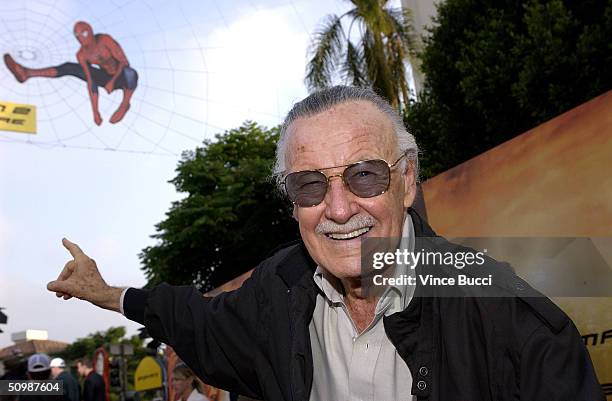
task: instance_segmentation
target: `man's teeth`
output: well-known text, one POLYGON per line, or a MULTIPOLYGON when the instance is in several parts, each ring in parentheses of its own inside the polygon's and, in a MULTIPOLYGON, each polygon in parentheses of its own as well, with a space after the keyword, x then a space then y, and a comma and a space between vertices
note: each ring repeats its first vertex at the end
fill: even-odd
POLYGON ((369 231, 371 227, 365 227, 361 229, 360 229, 347 233, 328 233, 328 236, 333 239, 349 239, 357 237, 369 231))

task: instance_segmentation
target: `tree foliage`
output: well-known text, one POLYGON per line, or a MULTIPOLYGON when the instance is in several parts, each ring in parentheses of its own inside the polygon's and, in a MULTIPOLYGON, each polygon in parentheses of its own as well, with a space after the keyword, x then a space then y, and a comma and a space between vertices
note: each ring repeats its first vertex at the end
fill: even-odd
POLYGON ((421 55, 423 71, 427 78, 425 88, 418 101, 407 111, 405 121, 424 148, 422 165, 425 177, 434 175, 468 159, 572 108, 612 88, 612 0, 532 0, 521 2, 506 0, 445 0, 438 8, 438 15, 421 55))
POLYGON ((343 84, 358 86, 368 86, 387 99, 398 109, 409 104, 409 93, 404 62, 413 54, 415 49, 412 29, 409 14, 405 11, 387 6, 388 0, 352 0, 353 8, 341 16, 328 15, 314 35, 309 51, 310 60, 307 66, 306 83, 310 91, 332 86, 336 77, 340 78, 343 84))
POLYGON ((275 155, 275 148, 279 133, 278 128, 266 129, 251 122, 245 122, 242 126, 216 136, 216 141, 205 141, 203 146, 185 153, 176 170, 178 175, 171 181, 178 191, 186 194, 186 198, 173 203, 165 219, 156 226, 157 232, 152 237, 158 240, 158 244, 145 248, 140 255, 149 286, 164 282, 172 284, 196 284, 203 290, 209 290, 226 282, 254 267, 272 250, 280 244, 297 238, 297 227, 291 216, 288 203, 280 198, 276 192, 274 183, 269 179, 275 155))
MULTIPOLYGON (((120 326, 118 327, 111 327, 105 331, 99 331, 82 338, 76 340, 63 351, 57 355, 65 360, 68 365, 72 365, 76 359, 83 357, 87 357, 91 358, 93 363, 94 352, 101 347, 105 348, 107 352, 110 352, 110 344, 130 344, 133 348, 133 355, 127 357, 128 389, 132 388, 134 373, 140 360, 146 356, 155 354, 156 350, 145 347, 143 340, 137 334, 127 338, 125 327, 120 326)), ((112 399, 118 399, 115 395, 112 399)))
POLYGON ((101 347, 107 347, 111 344, 120 343, 127 340, 125 338, 126 331, 124 326, 112 327, 105 331, 99 331, 91 334, 86 337, 77 339, 64 350, 59 356, 63 358, 67 361, 73 361, 79 358, 84 357, 94 358, 93 357, 95 350, 101 347))

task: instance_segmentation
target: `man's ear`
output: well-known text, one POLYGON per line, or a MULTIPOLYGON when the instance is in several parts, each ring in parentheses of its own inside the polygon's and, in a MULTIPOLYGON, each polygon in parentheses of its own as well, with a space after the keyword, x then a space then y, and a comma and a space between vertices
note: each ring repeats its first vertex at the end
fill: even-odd
POLYGON ((297 210, 298 206, 294 204, 293 203, 292 216, 296 221, 297 223, 298 219, 297 214, 297 210))
POLYGON ((409 161, 406 169, 403 175, 404 191, 405 189, 404 195, 403 204, 405 208, 411 207, 415 199, 417 189, 415 176, 414 171, 414 165, 412 161, 409 161))

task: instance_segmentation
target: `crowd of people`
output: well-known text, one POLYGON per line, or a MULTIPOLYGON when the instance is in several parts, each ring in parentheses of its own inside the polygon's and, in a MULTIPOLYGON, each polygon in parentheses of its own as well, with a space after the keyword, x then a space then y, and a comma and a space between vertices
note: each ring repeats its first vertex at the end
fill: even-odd
POLYGON ((106 401, 106 391, 104 379, 94 370, 91 359, 87 357, 76 359, 76 370, 82 381, 82 386, 74 375, 70 372, 64 359, 60 358, 51 358, 45 353, 35 353, 28 358, 25 372, 18 363, 9 365, 9 369, 0 379, 5 380, 60 380, 63 384, 63 395, 50 394, 46 395, 23 395, 4 397, 2 401, 106 401))
MULTIPOLYGON (((76 372, 81 380, 82 386, 70 370, 64 359, 60 358, 50 358, 47 354, 37 353, 29 357, 26 364, 22 367, 19 363, 8 364, 6 373, 0 377, 0 380, 60 380, 63 384, 63 395, 37 395, 3 396, 1 401, 106 401, 106 385, 102 376, 95 371, 92 361, 89 357, 78 358, 75 362, 76 372)), ((207 385, 197 378, 193 371, 185 364, 181 362, 174 367, 171 384, 174 391, 173 401, 216 401, 219 391, 211 392, 207 385), (211 395, 212 399, 206 396, 205 394, 211 395)))

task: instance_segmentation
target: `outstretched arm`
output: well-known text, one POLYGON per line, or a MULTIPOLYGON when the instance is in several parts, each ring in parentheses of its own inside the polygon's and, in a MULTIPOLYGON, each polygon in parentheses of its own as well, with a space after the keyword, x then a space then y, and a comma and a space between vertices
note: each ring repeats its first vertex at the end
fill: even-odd
POLYGON ((111 37, 105 34, 101 39, 103 44, 110 52, 113 58, 117 61, 118 65, 117 69, 111 80, 104 86, 108 93, 112 92, 116 80, 120 75, 125 67, 129 66, 129 63, 120 45, 111 37))
POLYGON ((260 304, 257 293, 260 273, 256 270, 240 289, 211 298, 204 298, 194 286, 171 286, 163 284, 151 290, 130 289, 125 292, 124 305, 120 305, 123 288, 109 286, 101 276, 94 260, 89 257, 74 243, 63 238, 63 244, 73 257, 65 266, 58 278, 47 285, 48 290, 55 292, 57 296, 66 299, 74 297, 88 301, 102 308, 120 312, 123 306, 125 316, 146 326, 151 336, 173 347, 181 359, 189 365, 198 375, 212 385, 233 390, 252 397, 261 398, 262 394, 259 382, 256 356, 261 352, 258 347, 256 329, 259 319, 258 309, 260 304))
POLYGON ((97 87, 93 81, 87 60, 84 54, 80 50, 77 54, 77 59, 80 65, 83 70, 87 83, 87 87, 90 99, 94 116, 94 120, 97 125, 99 125, 103 122, 98 109, 98 96, 97 87))
POLYGON ((259 309, 260 301, 256 295, 260 273, 256 269, 251 277, 238 290, 220 294, 213 298, 205 297, 193 286, 171 286, 163 283, 151 290, 143 290, 131 288, 126 292, 123 305, 125 317, 144 325, 152 337, 172 347, 180 358, 206 383, 258 399, 262 399, 262 390, 259 383, 259 374, 264 372, 257 356, 261 354, 256 327, 259 321, 259 309))
POLYGON ((48 283, 47 288, 49 291, 56 292, 57 297, 63 297, 67 299, 74 297, 91 302, 93 304, 102 308, 119 312, 120 310, 120 299, 123 288, 109 286, 104 280, 100 274, 94 260, 89 257, 81 250, 79 246, 64 238, 62 242, 64 246, 72 255, 73 259, 66 263, 64 268, 56 280, 48 283))

